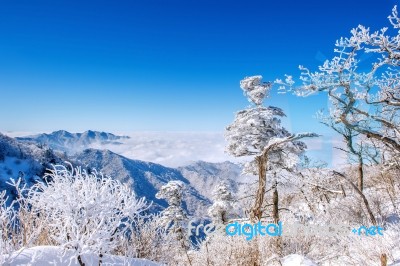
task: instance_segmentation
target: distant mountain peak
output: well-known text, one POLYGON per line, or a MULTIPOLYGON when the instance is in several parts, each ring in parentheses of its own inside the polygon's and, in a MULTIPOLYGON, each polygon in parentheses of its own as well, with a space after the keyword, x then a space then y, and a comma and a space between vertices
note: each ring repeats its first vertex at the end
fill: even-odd
POLYGON ((45 133, 32 136, 20 137, 16 139, 21 140, 19 141, 34 143, 47 146, 54 150, 59 151, 70 153, 74 153, 79 152, 89 147, 94 144, 122 144, 119 141, 130 138, 127 136, 121 136, 115 135, 111 133, 89 130, 82 133, 72 133, 65 130, 59 130, 47 134, 45 133))

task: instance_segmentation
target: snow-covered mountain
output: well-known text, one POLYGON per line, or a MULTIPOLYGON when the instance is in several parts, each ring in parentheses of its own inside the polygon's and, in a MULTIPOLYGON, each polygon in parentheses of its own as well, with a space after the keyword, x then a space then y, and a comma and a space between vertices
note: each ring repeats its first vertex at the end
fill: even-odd
POLYGON ((54 150, 59 151, 70 153, 75 153, 83 150, 84 149, 89 148, 91 144, 121 144, 120 140, 128 139, 128 136, 119 136, 109 133, 89 130, 82 133, 71 133, 67 131, 63 130, 58 130, 60 131, 55 131, 49 134, 44 133, 36 135, 16 138, 21 141, 30 143, 34 143, 47 146, 54 150))
POLYGON ((221 181, 225 183, 230 187, 232 192, 236 193, 238 191, 239 181, 241 173, 242 168, 238 165, 228 161, 220 163, 211 163, 202 161, 198 161, 183 167, 179 167, 178 169, 182 174, 186 178, 187 178, 194 188, 195 188, 206 197, 211 198, 213 188, 221 181))
POLYGON ((89 170, 94 168, 104 174, 117 179, 123 183, 127 184, 131 187, 138 197, 145 197, 149 200, 154 202, 156 209, 167 206, 165 200, 156 199, 155 195, 161 186, 172 180, 179 180, 186 184, 186 192, 184 196, 184 208, 192 215, 194 214, 199 215, 203 214, 205 210, 211 203, 209 199, 201 195, 177 169, 169 168, 158 164, 136 160, 132 160, 107 150, 87 149, 73 157, 74 161, 89 170))
POLYGON ((190 215, 203 216, 211 203, 213 188, 222 181, 229 185, 233 193, 240 192, 247 184, 243 182, 240 174, 242 169, 239 165, 230 162, 214 163, 199 161, 186 166, 175 169, 153 163, 130 159, 107 150, 85 149, 80 151, 76 149, 74 154, 68 155, 61 153, 57 153, 57 149, 63 151, 73 149, 70 147, 85 147, 96 141, 115 141, 125 138, 108 133, 91 131, 75 134, 64 131, 57 131, 50 134, 42 134, 32 137, 18 138, 14 139, 0 134, 0 190, 11 188, 5 183, 11 176, 15 179, 23 174, 29 185, 40 178, 51 164, 64 164, 67 160, 75 165, 79 165, 88 170, 96 169, 97 171, 116 179, 130 186, 138 197, 145 197, 149 201, 154 201, 153 210, 159 210, 166 206, 166 201, 155 198, 155 195, 161 186, 172 180, 179 180, 186 184, 186 192, 184 197, 185 207, 190 215))
POLYGON ((47 168, 51 168, 51 164, 61 164, 64 160, 48 148, 38 147, 37 145, 29 143, 24 143, 4 135, 0 133, 0 191, 7 190, 11 200, 15 195, 15 190, 7 184, 12 177, 15 181, 20 177, 28 186, 37 180, 40 180, 47 168))

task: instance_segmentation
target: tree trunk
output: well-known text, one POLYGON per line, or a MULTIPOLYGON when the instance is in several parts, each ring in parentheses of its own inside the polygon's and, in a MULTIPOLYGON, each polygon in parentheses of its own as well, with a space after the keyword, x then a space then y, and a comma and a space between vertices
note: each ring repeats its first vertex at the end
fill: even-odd
POLYGON ((340 185, 343 196, 344 199, 346 197, 346 193, 344 188, 343 185, 340 185))
POLYGON ((101 266, 102 265, 102 261, 103 255, 101 252, 99 255, 99 262, 98 266, 101 266))
POLYGON ((363 161, 362 156, 361 154, 357 155, 359 156, 358 175, 358 183, 357 181, 358 188, 362 193, 363 191, 364 176, 363 167, 363 161))
MULTIPOLYGON (((273 194, 273 203, 272 216, 274 223, 278 224, 280 219, 279 216, 279 197, 277 185, 277 181, 275 179, 274 183, 273 194)), ((282 238, 281 236, 278 236, 274 237, 276 252, 279 256, 282 256, 283 252, 282 238)))
POLYGON ((381 266, 387 266, 387 255, 385 254, 381 254, 380 258, 381 264, 381 266))
MULTIPOLYGON (((361 190, 349 180, 348 180, 346 176, 338 172, 334 171, 335 174, 341 177, 349 183, 360 196, 361 197, 366 208, 371 221, 374 226, 378 226, 376 225, 378 224, 374 215, 370 207, 369 203, 367 199, 361 190)), ((387 266, 387 255, 384 253, 382 253, 380 257, 381 266, 387 266)))
POLYGON ((84 264, 81 257, 81 255, 77 255, 79 256, 77 258, 80 265, 81 266, 85 266, 85 262, 84 264))
POLYGON ((263 211, 262 210, 262 206, 266 189, 266 169, 267 161, 265 156, 257 156, 256 159, 258 170, 259 182, 255 202, 250 214, 250 218, 253 222, 258 221, 261 219, 263 211))
POLYGON ((277 182, 275 181, 273 193, 273 207, 272 216, 275 223, 278 223, 279 221, 279 197, 277 187, 277 182))
MULTIPOLYGON (((357 187, 360 192, 363 192, 364 175, 363 168, 363 161, 362 157, 361 152, 359 152, 357 153, 358 159, 358 166, 357 170, 358 174, 357 179, 357 187)), ((359 204, 359 213, 358 218, 362 221, 364 215, 363 214, 363 204, 361 201, 359 204)))
MULTIPOLYGON (((256 156, 256 160, 258 168, 258 172, 259 180, 255 203, 250 213, 250 220, 254 223, 261 220, 263 212, 262 207, 264 200, 265 193, 266 189, 266 157, 262 156, 256 156)), ((254 256, 253 266, 260 266, 260 253, 258 236, 257 235, 253 242, 254 248, 253 256, 254 256)))
POLYGON ((335 172, 333 173, 341 177, 350 184, 357 193, 361 198, 366 208, 370 219, 373 225, 377 226, 377 222, 373 213, 370 207, 370 205, 367 199, 363 193, 364 192, 360 191, 358 187, 343 174, 336 171, 332 171, 335 172))

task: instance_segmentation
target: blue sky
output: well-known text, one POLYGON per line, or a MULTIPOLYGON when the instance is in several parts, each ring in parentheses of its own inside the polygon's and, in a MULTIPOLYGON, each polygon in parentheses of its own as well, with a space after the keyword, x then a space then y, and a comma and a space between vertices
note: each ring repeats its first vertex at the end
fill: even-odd
MULTIPOLYGON (((233 121, 234 112, 248 105, 239 87, 239 80, 248 75, 263 75, 265 80, 281 79, 285 73, 297 75, 299 64, 314 68, 324 60, 332 56, 333 44, 340 36, 348 36, 351 28, 361 24, 377 29, 389 25, 387 18, 396 2, 392 0, 360 1, 339 0, 335 1, 213 1, 206 0, 166 1, 161 0, 125 1, 37 1, 0 1, 0 130, 37 132, 64 129, 75 132, 90 129, 110 131, 223 131, 225 126, 233 121)), ((329 131, 312 118, 314 113, 327 105, 326 96, 320 95, 305 99, 292 96, 274 94, 269 104, 284 108, 288 116, 286 123, 294 131, 314 131, 327 135, 329 131)))

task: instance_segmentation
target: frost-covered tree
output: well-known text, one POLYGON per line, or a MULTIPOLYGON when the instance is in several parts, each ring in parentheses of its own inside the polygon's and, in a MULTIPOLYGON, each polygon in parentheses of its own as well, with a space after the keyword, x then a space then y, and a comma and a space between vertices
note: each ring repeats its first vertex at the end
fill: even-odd
POLYGON ((214 202, 210 208, 208 209, 208 213, 214 223, 227 223, 233 214, 233 198, 228 186, 224 183, 220 183, 214 188, 213 193, 213 198, 214 202))
POLYGON ((172 180, 174 181, 169 181, 166 185, 162 186, 159 191, 156 195, 156 198, 161 199, 165 199, 169 206, 161 212, 161 225, 167 230, 175 236, 178 243, 181 249, 185 255, 189 264, 191 265, 191 260, 188 255, 187 250, 189 245, 188 244, 185 237, 185 223, 187 220, 187 216, 182 206, 182 201, 183 191, 185 186, 184 183, 178 180, 172 180))
MULTIPOLYGON (((292 82, 290 83, 279 81, 278 82, 291 88, 297 95, 306 96, 321 92, 326 92, 331 104, 330 115, 335 129, 341 126, 348 136, 358 134, 371 142, 378 151, 380 157, 375 162, 385 162, 397 159, 400 153, 400 41, 400 21, 396 5, 388 18, 392 28, 385 27, 377 31, 372 31, 367 27, 361 25, 351 30, 351 37, 341 38, 336 42, 334 51, 337 55, 330 60, 326 60, 316 72, 311 72, 307 67, 299 66, 302 72, 300 78, 303 84, 295 89, 292 82), (368 61, 362 60, 368 56, 368 61)), ((348 151, 358 156, 359 166, 363 163, 362 155, 352 147, 352 140, 348 138, 348 151)), ((362 191, 362 171, 360 171, 358 189, 362 191)))
POLYGON ((174 180, 175 181, 170 181, 165 185, 161 187, 159 191, 156 195, 156 198, 166 200, 169 206, 161 212, 162 218, 162 223, 164 227, 169 229, 176 233, 183 234, 183 223, 187 218, 186 214, 182 207, 182 196, 184 187, 184 183, 180 181, 174 180))
POLYGON ((360 133, 354 130, 339 123, 335 122, 331 115, 323 116, 321 111, 319 114, 319 118, 322 123, 327 126, 331 128, 341 136, 344 143, 345 143, 345 147, 334 147, 346 153, 351 161, 353 161, 357 164, 358 168, 358 172, 357 185, 360 191, 362 191, 364 186, 364 165, 368 159, 366 158, 367 146, 366 141, 360 137, 360 133))
MULTIPOLYGON (((349 132, 359 134, 364 138, 369 140, 378 151, 376 154, 380 155, 379 162, 385 165, 389 162, 396 162, 400 152, 400 29, 400 20, 396 5, 388 18, 391 26, 374 31, 367 27, 360 25, 356 28, 352 29, 349 37, 341 38, 336 41, 334 52, 337 54, 331 60, 327 60, 314 72, 300 65, 302 86, 293 87, 293 82, 289 83, 278 80, 278 82, 291 88, 297 95, 306 96, 321 92, 326 93, 331 104, 331 116, 335 124, 340 124, 349 132)), ((358 186, 352 186, 356 192, 365 203, 365 207, 369 209, 367 195, 364 192, 360 182, 358 186)), ((348 174, 338 173, 336 175, 352 184, 348 174)), ((376 223, 370 210, 370 222, 376 223)), ((383 173, 381 182, 385 182, 383 173)), ((350 152, 352 147, 348 147, 350 152)), ((359 178, 362 177, 360 171, 359 178)), ((397 165, 398 172, 400 169, 397 165)))
POLYGON ((94 172, 90 174, 78 168, 68 170, 65 166, 57 165, 44 176, 45 182, 40 182, 29 188, 25 200, 31 213, 46 224, 48 233, 53 242, 68 249, 76 250, 79 263, 84 264, 80 255, 93 252, 99 254, 100 258, 104 254, 113 252, 119 245, 120 240, 131 229, 132 221, 147 207, 144 198, 138 200, 129 187, 116 180, 94 172))
POLYGON ((330 60, 326 60, 323 65, 319 66, 319 71, 311 72, 307 67, 299 66, 302 72, 300 78, 303 84, 297 88, 292 88, 293 82, 289 83, 278 80, 279 83, 290 86, 297 95, 306 96, 320 92, 326 92, 332 105, 331 113, 336 123, 340 123, 370 139, 380 142, 386 148, 398 154, 400 150, 400 44, 400 21, 396 5, 388 18, 393 29, 385 27, 378 31, 372 31, 367 27, 361 25, 351 30, 351 37, 341 38, 336 42, 334 51, 337 55, 330 60))
POLYGON ((244 79, 240 82, 240 86, 248 99, 253 106, 240 111, 236 114, 234 122, 226 128, 225 136, 228 143, 227 147, 227 151, 231 154, 237 157, 244 156, 254 156, 254 163, 257 168, 258 178, 258 189, 256 195, 256 200, 250 214, 252 220, 260 220, 263 213, 262 207, 266 190, 267 172, 272 171, 279 164, 291 166, 296 164, 298 156, 305 150, 306 146, 304 143, 298 140, 305 137, 313 137, 318 136, 313 133, 291 134, 282 126, 280 118, 285 116, 283 110, 279 108, 271 106, 263 106, 263 102, 268 95, 273 83, 262 83, 262 76, 252 76, 244 79))

